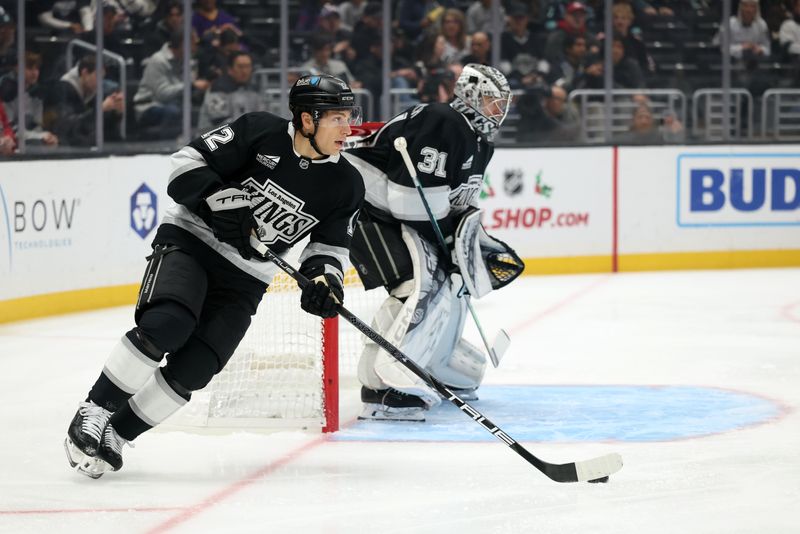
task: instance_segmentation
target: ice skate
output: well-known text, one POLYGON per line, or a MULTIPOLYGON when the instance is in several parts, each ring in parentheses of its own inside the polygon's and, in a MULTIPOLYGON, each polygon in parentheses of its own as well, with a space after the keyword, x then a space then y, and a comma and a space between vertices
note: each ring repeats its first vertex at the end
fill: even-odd
POLYGON ((384 420, 397 421, 424 422, 427 405, 420 397, 406 394, 394 389, 374 390, 362 386, 361 393, 361 399, 364 404, 362 411, 357 419, 364 420, 384 420))
POLYGON ((119 471, 123 465, 122 454, 122 449, 125 444, 133 445, 128 441, 118 435, 112 424, 108 424, 105 428, 100 445, 97 452, 97 457, 109 465, 112 471, 119 471))
POLYGON ((109 467, 96 456, 102 434, 111 416, 111 412, 90 401, 80 403, 79 408, 69 425, 67 437, 64 442, 65 451, 70 466, 79 472, 95 479, 100 477, 109 467))

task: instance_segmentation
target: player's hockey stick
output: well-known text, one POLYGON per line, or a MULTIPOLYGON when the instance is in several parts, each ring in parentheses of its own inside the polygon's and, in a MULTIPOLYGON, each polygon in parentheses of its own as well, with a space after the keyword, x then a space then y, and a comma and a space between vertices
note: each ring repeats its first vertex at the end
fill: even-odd
MULTIPOLYGON (((418 192, 442 250, 447 258, 450 254, 440 227, 431 209, 418 178, 414 165, 410 158, 405 137, 401 136, 394 139, 394 147, 401 154, 402 158, 418 192)), ((475 310, 472 305, 469 294, 465 291, 463 296, 482 340, 488 352, 493 365, 497 368, 502 357, 510 344, 510 338, 503 328, 497 333, 493 345, 489 344, 475 310)))
MULTIPOLYGON (((374 342, 439 393, 445 399, 451 402, 490 433, 507 445, 545 475, 557 482, 605 482, 610 475, 620 470, 622 466, 622 459, 619 454, 614 453, 588 460, 563 464, 553 464, 537 458, 506 433, 466 402, 460 398, 444 384, 428 373, 402 352, 343 306, 339 304, 338 313, 364 335, 374 342)), ((274 263, 295 280, 301 289, 310 283, 308 279, 257 239, 254 235, 251 239, 251 246, 260 254, 274 263)))

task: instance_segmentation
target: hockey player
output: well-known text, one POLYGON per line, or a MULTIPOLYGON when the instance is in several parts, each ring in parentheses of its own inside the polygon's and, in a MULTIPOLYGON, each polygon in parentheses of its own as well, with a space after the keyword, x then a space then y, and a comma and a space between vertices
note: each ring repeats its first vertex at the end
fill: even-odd
MULTIPOLYGON (((477 200, 486 168, 493 154, 492 140, 505 118, 511 98, 510 87, 501 72, 487 65, 467 64, 456 82, 454 99, 448 104, 420 105, 398 115, 344 156, 362 173, 367 191, 351 247, 351 259, 367 289, 384 286, 390 294, 373 319, 373 327, 423 368, 467 399, 476 400, 475 392, 483 378, 486 362, 483 352, 462 338, 467 306, 459 294, 463 283, 476 298, 513 280, 522 270, 523 264, 507 245, 487 235, 481 226, 477 200), (426 198, 448 248, 446 253, 401 155, 394 149, 394 140, 401 135, 407 139, 408 150, 426 198), (497 259, 500 254, 507 259, 498 269, 497 259), (460 271, 462 276, 449 276, 460 271)), ((368 342, 360 358, 358 371, 364 408, 361 419, 424 420, 424 410, 441 402, 436 392, 375 344, 368 342)))
POLYGON ((300 272, 313 281, 301 293, 301 308, 322 318, 336 315, 336 303, 343 300, 343 268, 364 192, 362 177, 340 154, 351 125, 360 124, 360 109, 354 105, 354 95, 346 83, 335 77, 324 75, 301 77, 290 90, 291 122, 265 112, 246 113, 236 120, 205 133, 172 155, 168 192, 177 204, 167 211, 156 233, 135 311, 135 325, 112 350, 101 373, 69 425, 65 446, 70 465, 92 478, 122 467, 122 446, 163 421, 190 400, 192 392, 203 388, 226 364, 245 333, 269 282, 277 269, 272 263, 259 260, 248 242, 255 231, 262 242, 281 255, 310 233, 310 241, 300 255, 300 272), (166 364, 158 367, 166 353, 166 364))

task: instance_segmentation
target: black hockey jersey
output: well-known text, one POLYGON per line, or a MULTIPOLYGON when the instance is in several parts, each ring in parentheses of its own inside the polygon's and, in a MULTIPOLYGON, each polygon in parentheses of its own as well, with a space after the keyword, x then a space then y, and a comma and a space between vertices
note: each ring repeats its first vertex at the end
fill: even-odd
POLYGON ((493 145, 480 138, 463 115, 446 104, 437 103, 416 106, 390 120, 380 130, 346 153, 345 157, 362 173, 366 187, 365 210, 370 217, 389 222, 402 222, 414 228, 431 241, 437 241, 430 221, 411 177, 400 154, 394 147, 394 139, 401 135, 407 139, 409 154, 428 202, 446 238, 452 235, 459 217, 471 206, 476 207, 484 173, 493 153, 493 145))
MULTIPOLYGON (((246 113, 233 122, 216 128, 195 139, 171 157, 172 171, 169 179, 168 194, 178 203, 167 211, 161 228, 171 225, 194 235, 242 270, 266 282, 270 282, 274 269, 270 263, 244 260, 233 247, 216 239, 209 225, 211 213, 204 199, 221 188, 234 186, 249 193, 254 217, 258 223, 261 240, 280 255, 310 233, 310 241, 299 258, 301 262, 313 256, 324 256, 326 263, 341 271, 348 261, 349 246, 357 214, 363 200, 364 188, 362 178, 353 166, 338 155, 316 160, 301 157, 294 149, 294 127, 289 121, 265 112, 246 113)), ((158 234, 170 234, 160 229, 158 234)))

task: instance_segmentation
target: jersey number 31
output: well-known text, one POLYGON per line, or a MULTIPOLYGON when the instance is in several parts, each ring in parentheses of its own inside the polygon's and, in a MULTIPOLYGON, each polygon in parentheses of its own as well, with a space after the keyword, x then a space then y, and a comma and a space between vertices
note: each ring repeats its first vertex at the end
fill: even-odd
POLYGON ((434 148, 430 147, 425 147, 419 152, 424 159, 420 162, 417 165, 418 170, 423 173, 429 174, 433 173, 435 176, 445 178, 446 174, 445 168, 446 164, 447 154, 446 152, 440 152, 434 148))

